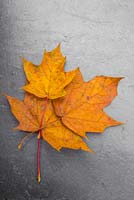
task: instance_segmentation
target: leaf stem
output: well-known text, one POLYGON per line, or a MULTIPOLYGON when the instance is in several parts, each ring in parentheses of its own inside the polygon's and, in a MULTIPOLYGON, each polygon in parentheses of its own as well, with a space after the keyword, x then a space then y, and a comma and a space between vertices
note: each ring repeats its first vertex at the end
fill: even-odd
POLYGON ((32 134, 33 133, 29 133, 29 134, 25 136, 20 140, 18 145, 18 149, 21 150, 26 139, 30 137, 32 134))
POLYGON ((37 153, 37 178, 39 184, 41 180, 40 171, 40 141, 41 135, 41 131, 39 131, 37 138, 38 138, 38 142, 37 153))
POLYGON ((41 180, 41 176, 40 163, 40 140, 42 136, 42 127, 45 113, 47 104, 48 104, 48 98, 46 98, 45 106, 42 116, 40 125, 40 129, 38 133, 37 139, 38 139, 37 154, 37 178, 39 184, 41 180))

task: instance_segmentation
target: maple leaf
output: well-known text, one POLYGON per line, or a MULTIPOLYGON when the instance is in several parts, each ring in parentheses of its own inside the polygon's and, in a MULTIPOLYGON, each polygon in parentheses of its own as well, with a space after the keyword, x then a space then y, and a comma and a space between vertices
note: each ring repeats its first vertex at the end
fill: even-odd
POLYGON ((73 80, 66 88, 67 95, 58 99, 53 100, 53 104, 57 115, 58 116, 60 117, 64 125, 65 125, 73 131, 79 135, 83 137, 86 137, 85 133, 88 132, 96 132, 100 133, 104 131, 104 129, 110 126, 114 126, 118 125, 122 123, 115 120, 108 116, 103 110, 103 108, 111 103, 114 98, 117 94, 117 90, 118 82, 123 78, 121 77, 117 77, 97 76, 90 81, 86 82, 85 83, 83 79, 80 70, 78 69, 75 77, 73 80))
MULTIPOLYGON (((19 122, 19 124, 16 128, 16 129, 24 131, 26 131, 34 133, 38 131, 38 154, 37 152, 38 158, 37 157, 38 163, 38 182, 40 182, 40 154, 39 156, 40 148, 40 139, 41 137, 46 141, 54 148, 59 151, 62 148, 81 149, 89 152, 93 152, 82 139, 81 137, 77 135, 71 130, 64 126, 60 119, 56 115, 53 108, 51 101, 47 99, 42 99, 28 93, 26 93, 23 101, 20 100, 10 96, 7 96, 7 98, 11 107, 11 110, 14 115, 19 122)), ((21 148, 23 143, 19 143, 19 148, 21 148)))
POLYGON ((44 54, 43 59, 40 65, 38 66, 35 65, 28 61, 24 59, 23 60, 24 66, 24 70, 26 75, 26 79, 30 82, 24 86, 23 89, 28 92, 38 97, 43 98, 47 97, 49 99, 55 99, 62 96, 66 95, 66 91, 64 90, 65 86, 66 86, 71 82, 75 75, 77 70, 73 70, 69 72, 64 72, 64 65, 67 57, 63 57, 63 56, 60 50, 60 43, 55 49, 49 52, 45 51, 44 54))

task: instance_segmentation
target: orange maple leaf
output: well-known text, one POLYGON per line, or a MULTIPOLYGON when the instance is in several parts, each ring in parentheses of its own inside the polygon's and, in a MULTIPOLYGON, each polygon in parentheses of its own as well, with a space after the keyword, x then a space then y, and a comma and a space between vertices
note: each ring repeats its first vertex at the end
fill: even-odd
POLYGON ((77 69, 69 72, 64 72, 64 65, 67 57, 63 57, 63 56, 60 50, 60 43, 55 49, 49 52, 45 51, 44 54, 43 59, 40 65, 38 66, 35 65, 28 61, 24 59, 23 60, 24 65, 24 69, 26 76, 26 77, 29 82, 28 84, 23 87, 24 90, 38 97, 43 98, 47 97, 49 99, 55 99, 62 96, 66 95, 66 91, 64 89, 72 80, 74 77, 76 73, 77 69))
POLYGON ((60 117, 64 125, 65 125, 70 129, 79 135, 83 137, 86 137, 85 133, 88 132, 98 132, 100 133, 104 131, 104 129, 110 126, 114 126, 118 125, 122 123, 115 120, 108 116, 103 110, 104 107, 111 103, 113 99, 117 94, 117 90, 118 82, 123 78, 121 77, 117 77, 97 76, 90 81, 84 83, 81 73, 79 69, 78 69, 75 77, 73 80, 66 88, 67 95, 58 99, 53 100, 53 102, 56 114, 60 117))
MULTIPOLYGON (((20 100, 10 96, 7 96, 7 98, 11 107, 11 110, 14 115, 19 122, 19 124, 15 129, 34 133, 38 131, 38 159, 37 157, 38 163, 38 182, 40 182, 40 154, 39 156, 40 148, 40 139, 41 137, 46 141, 54 148, 59 151, 62 148, 81 149, 89 152, 93 152, 82 139, 81 137, 77 135, 71 130, 64 126, 60 119, 56 116, 52 105, 51 100, 43 99, 37 97, 28 93, 26 93, 23 101, 20 100)), ((22 143, 25 140, 23 138, 21 143, 20 141, 18 148, 22 148, 22 143)))

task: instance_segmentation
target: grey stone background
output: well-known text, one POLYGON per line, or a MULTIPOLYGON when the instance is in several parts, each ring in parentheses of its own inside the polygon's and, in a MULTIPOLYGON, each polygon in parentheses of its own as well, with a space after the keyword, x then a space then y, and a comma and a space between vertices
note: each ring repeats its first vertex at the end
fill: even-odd
POLYGON ((134 200, 134 103, 133 105, 134 97, 134 0, 47 0, 0 0, 0 92, 21 98, 23 97, 23 93, 19 88, 25 83, 25 78, 21 61, 21 55, 39 65, 44 49, 51 50, 61 41, 62 51, 67 57, 66 70, 73 69, 78 66, 80 67, 85 79, 88 80, 97 75, 123 76, 127 77, 119 84, 118 96, 106 110, 111 116, 118 120, 125 122, 125 125, 107 129, 104 134, 100 135, 88 133, 89 137, 88 145, 95 150, 96 155, 91 155, 85 152, 69 150, 64 149, 60 153, 51 148, 48 144, 42 141, 41 146, 41 157, 42 183, 38 185, 36 179, 36 152, 37 142, 36 137, 31 138, 26 144, 22 151, 18 151, 17 146, 19 139, 26 135, 22 132, 16 132, 11 129, 17 125, 17 122, 10 112, 8 104, 6 100, 2 95, 0 98, 0 200, 36 200, 40 199, 57 200, 134 200))

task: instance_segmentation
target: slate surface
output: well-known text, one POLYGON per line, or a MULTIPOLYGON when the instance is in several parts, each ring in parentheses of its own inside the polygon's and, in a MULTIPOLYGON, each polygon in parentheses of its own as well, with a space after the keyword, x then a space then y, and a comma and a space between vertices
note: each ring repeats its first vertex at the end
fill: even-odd
POLYGON ((0 200, 36 200, 40 199, 57 200, 134 200, 134 107, 133 103, 134 99, 134 0, 76 0, 72 1, 60 0, 0 0, 0 91, 19 98, 23 98, 23 93, 19 88, 24 84, 25 79, 21 62, 21 55, 37 64, 41 61, 44 48, 50 50, 61 42, 63 52, 67 57, 66 71, 80 66, 86 81, 96 75, 126 76, 126 77, 120 84, 118 92, 120 94, 106 110, 112 116, 118 120, 126 122, 126 124, 122 126, 107 129, 104 134, 100 135, 94 134, 89 134, 90 139, 88 143, 95 151, 97 155, 91 155, 87 153, 79 151, 64 150, 60 153, 55 151, 46 143, 42 141, 41 146, 41 159, 42 181, 39 186, 36 181, 36 152, 37 142, 36 137, 31 138, 26 144, 22 151, 18 151, 17 144, 25 133, 12 131, 12 128, 16 126, 17 122, 11 114, 6 100, 2 95, 0 98, 0 200))

